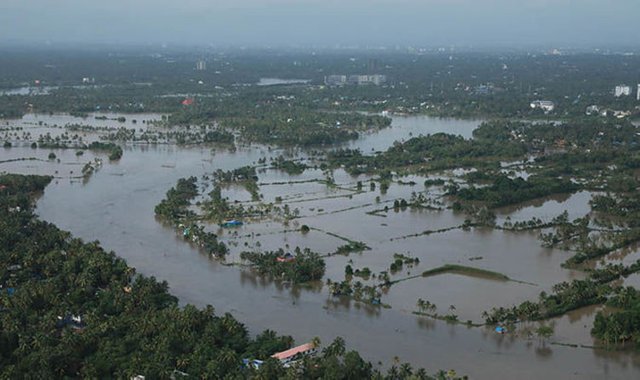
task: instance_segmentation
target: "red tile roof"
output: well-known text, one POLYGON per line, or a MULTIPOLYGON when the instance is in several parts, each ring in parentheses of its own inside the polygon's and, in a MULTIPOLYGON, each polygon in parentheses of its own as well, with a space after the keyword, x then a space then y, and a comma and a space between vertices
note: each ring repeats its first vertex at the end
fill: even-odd
POLYGON ((313 350, 314 348, 312 344, 311 343, 307 343, 290 349, 285 351, 274 354, 272 357, 277 359, 280 360, 284 360, 294 356, 300 353, 302 353, 313 350))

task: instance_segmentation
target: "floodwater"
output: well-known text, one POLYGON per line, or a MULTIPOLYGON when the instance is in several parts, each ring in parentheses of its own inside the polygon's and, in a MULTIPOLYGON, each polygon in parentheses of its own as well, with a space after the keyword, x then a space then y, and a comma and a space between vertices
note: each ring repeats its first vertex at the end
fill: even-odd
MULTIPOLYGON (((232 244, 230 261, 236 261, 238 252, 261 241, 262 249, 302 246, 327 254, 345 242, 340 237, 366 242, 372 250, 327 258, 327 279, 342 280, 347 262, 355 268, 368 267, 375 273, 388 269, 396 252, 420 258, 420 264, 391 275, 398 280, 450 262, 504 273, 518 283, 452 274, 410 279, 392 286, 381 298, 390 310, 332 298, 326 288, 299 289, 255 276, 252 272, 219 263, 183 241, 175 232, 155 219, 153 209, 180 177, 207 175, 217 169, 228 170, 283 154, 257 145, 230 152, 208 147, 182 148, 171 145, 126 145, 121 161, 109 163, 105 156, 103 165, 88 181, 74 178, 77 170, 94 155, 78 157, 73 151, 54 150, 60 161, 47 159, 48 150, 23 147, 0 150, 0 171, 34 173, 58 173, 37 204, 40 217, 88 241, 99 240, 106 249, 114 251, 140 272, 168 282, 172 291, 184 304, 213 305, 219 313, 230 312, 255 333, 268 328, 295 337, 299 343, 318 335, 325 344, 340 335, 369 361, 391 363, 394 357, 431 370, 452 369, 475 378, 569 379, 635 378, 640 372, 640 355, 632 352, 615 352, 538 342, 515 334, 498 335, 488 328, 473 328, 412 315, 418 297, 434 302, 441 314, 446 314, 453 304, 460 320, 480 321, 481 312, 495 306, 506 306, 533 298, 556 283, 583 275, 559 267, 571 253, 542 248, 535 234, 475 229, 467 231, 457 228, 465 218, 448 210, 392 210, 393 200, 426 190, 418 178, 415 186, 392 184, 386 194, 369 190, 367 177, 354 178, 338 170, 334 175, 338 188, 330 188, 317 182, 274 184, 286 180, 310 180, 323 177, 318 170, 291 177, 272 169, 260 174, 260 191, 268 202, 280 196, 301 214, 288 228, 272 220, 250 222, 234 232, 225 231, 221 239, 232 244), (315 229, 304 235, 292 230, 303 223, 315 229), (421 232, 453 227, 445 232, 427 235, 421 232), (354 191, 358 180, 364 181, 363 192, 354 191), (369 215, 388 204, 391 210, 369 215), (26 157, 37 158, 29 161, 6 161, 26 157)), ((367 135, 353 146, 381 150, 398 140, 410 138, 410 134, 458 131, 471 134, 473 122, 418 117, 402 119, 378 134, 367 135)), ((576 311, 556 322, 556 335, 551 342, 594 345, 587 331, 594 311, 576 311)), ((522 213, 521 218, 569 208, 577 217, 583 215, 587 195, 580 193, 566 199, 557 199, 502 213, 522 213)), ((439 197, 442 189, 428 188, 428 196, 439 197)), ((245 190, 227 189, 227 196, 241 195, 245 190)))
POLYGON ((395 115, 391 117, 392 119, 392 127, 383 129, 372 133, 364 133, 362 138, 347 144, 350 149, 359 149, 366 154, 385 150, 396 141, 402 142, 414 137, 442 132, 445 133, 459 135, 465 138, 472 138, 472 133, 479 125, 482 122, 478 120, 463 120, 448 118, 439 118, 427 116, 401 116, 395 115))

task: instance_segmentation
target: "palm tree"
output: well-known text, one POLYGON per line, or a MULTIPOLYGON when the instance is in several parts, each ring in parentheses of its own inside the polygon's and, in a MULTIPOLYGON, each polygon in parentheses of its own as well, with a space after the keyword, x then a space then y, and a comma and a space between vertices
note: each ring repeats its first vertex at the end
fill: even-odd
POLYGON ((541 323, 537 329, 536 328, 536 333, 543 345, 544 347, 546 344, 546 340, 553 335, 554 331, 554 329, 552 325, 545 325, 541 323))
POLYGON ((311 343, 312 347, 315 349, 320 346, 321 342, 320 338, 318 336, 314 336, 316 337, 312 338, 311 343))

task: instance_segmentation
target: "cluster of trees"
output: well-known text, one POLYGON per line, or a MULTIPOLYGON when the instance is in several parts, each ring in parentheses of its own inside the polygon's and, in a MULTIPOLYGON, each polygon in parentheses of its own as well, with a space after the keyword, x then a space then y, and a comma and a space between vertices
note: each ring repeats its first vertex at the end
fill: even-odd
POLYGON ((350 253, 357 252, 362 252, 371 249, 365 243, 358 241, 350 241, 346 244, 342 245, 337 248, 335 254, 342 255, 349 255, 350 253))
POLYGON ((197 178, 193 176, 192 177, 179 179, 176 186, 167 191, 166 196, 155 208, 155 214, 164 218, 174 224, 181 223, 185 218, 194 216, 192 211, 188 210, 187 207, 191 204, 191 200, 198 195, 197 182, 197 178))
POLYGON ((338 282, 334 282, 330 280, 327 280, 327 284, 331 295, 338 297, 340 296, 349 297, 355 301, 375 305, 381 305, 381 299, 382 293, 378 286, 374 285, 365 285, 360 281, 352 281, 351 276, 347 275, 347 277, 344 281, 338 282))
POLYGON ((402 269, 404 265, 408 265, 409 267, 413 267, 414 265, 418 265, 420 262, 419 258, 405 255, 404 254, 394 253, 393 256, 394 260, 390 266, 390 270, 392 273, 398 271, 402 269))
POLYGON ((463 167, 477 167, 487 162, 520 158, 526 153, 525 147, 515 142, 506 144, 484 139, 466 139, 462 137, 443 133, 438 133, 431 135, 415 137, 401 143, 397 142, 386 151, 372 156, 365 156, 359 150, 345 149, 339 149, 327 154, 327 164, 332 167, 344 167, 350 174, 375 173, 392 170, 406 169, 413 167, 422 171, 429 171, 463 167))
POLYGON ((532 176, 525 180, 520 177, 512 179, 505 175, 499 175, 490 186, 478 187, 472 186, 465 188, 461 188, 454 184, 448 187, 448 194, 466 201, 479 201, 487 203, 491 207, 501 207, 551 195, 561 193, 573 193, 579 189, 578 185, 569 180, 540 177, 541 176, 532 176))
POLYGON ((368 116, 354 112, 346 114, 342 113, 331 113, 319 111, 311 111, 301 107, 293 108, 286 106, 271 109, 259 108, 256 115, 246 115, 223 118, 219 121, 225 127, 239 130, 243 139, 247 141, 290 146, 308 147, 322 145, 328 145, 353 140, 359 137, 358 131, 389 126, 392 120, 379 116, 368 116))
POLYGON ((514 323, 521 321, 532 321, 546 319, 561 315, 584 306, 606 303, 613 291, 621 292, 609 284, 618 279, 640 271, 640 260, 628 266, 608 264, 602 268, 591 271, 588 278, 583 280, 574 280, 570 282, 563 282, 552 287, 552 295, 541 291, 538 302, 525 301, 519 305, 510 308, 498 307, 482 314, 487 324, 514 323))
POLYGON ((267 275, 274 278, 295 283, 303 283, 320 280, 324 276, 326 264, 320 255, 306 248, 302 250, 297 246, 293 254, 285 252, 283 249, 261 253, 257 252, 242 252, 240 256, 242 260, 248 261, 257 272, 262 275, 267 275))
POLYGON ((275 168, 283 171, 290 175, 296 175, 301 174, 309 167, 303 163, 298 162, 291 160, 287 160, 281 155, 272 161, 272 166, 275 168))
POLYGON ((616 289, 615 295, 608 300, 606 303, 616 309, 607 313, 601 312, 597 313, 592 330, 592 334, 606 343, 607 345, 611 343, 617 344, 621 342, 631 341, 638 347, 640 347, 640 291, 633 287, 621 287, 616 289))
POLYGON ((236 169, 225 171, 218 169, 213 175, 215 181, 220 185, 235 183, 242 184, 251 195, 253 201, 258 201, 260 198, 258 182, 258 178, 255 167, 251 166, 244 166, 236 169))
POLYGON ((107 143, 95 141, 88 145, 86 149, 102 151, 107 151, 109 155, 109 160, 118 160, 122 157, 123 153, 122 147, 116 144, 111 142, 107 142, 107 143))
POLYGON ((99 137, 103 140, 109 141, 130 142, 163 143, 175 143, 179 145, 202 144, 219 144, 234 147, 235 136, 232 133, 220 128, 204 125, 197 127, 176 128, 171 130, 140 130, 138 134, 136 129, 120 127, 114 133, 111 128, 99 128, 88 126, 81 126, 82 130, 93 131, 109 131, 99 137))
POLYGON ((228 253, 228 249, 224 243, 217 240, 217 236, 213 233, 205 231, 203 227, 195 224, 196 214, 187 208, 191 205, 192 199, 198 195, 197 182, 197 177, 193 177, 179 179, 175 187, 171 188, 166 194, 166 198, 161 201, 155 208, 155 214, 162 219, 167 221, 173 225, 185 238, 189 238, 192 242, 203 248, 206 252, 217 257, 223 257, 228 253))

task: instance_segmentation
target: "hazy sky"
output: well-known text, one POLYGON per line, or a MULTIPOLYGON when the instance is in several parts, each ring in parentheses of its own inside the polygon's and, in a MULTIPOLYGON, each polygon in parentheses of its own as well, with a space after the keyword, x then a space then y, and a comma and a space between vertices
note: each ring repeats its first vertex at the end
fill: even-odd
POLYGON ((200 44, 226 45, 394 45, 431 45, 450 44, 482 46, 527 45, 568 46, 636 45, 640 44, 640 0, 335 0, 0 0, 0 42, 82 42, 200 44))

